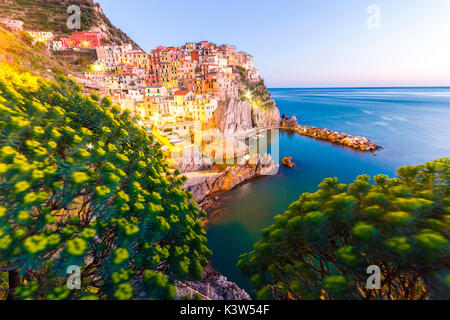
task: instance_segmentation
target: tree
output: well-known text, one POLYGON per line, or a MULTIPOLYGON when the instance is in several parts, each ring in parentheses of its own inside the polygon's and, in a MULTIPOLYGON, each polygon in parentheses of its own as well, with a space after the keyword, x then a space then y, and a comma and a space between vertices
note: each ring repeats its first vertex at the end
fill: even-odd
POLYGON ((258 299, 408 299, 450 298, 449 247, 450 217, 450 184, 449 159, 445 158, 423 165, 398 168, 398 177, 391 179, 384 175, 375 176, 373 185, 367 175, 360 176, 350 185, 340 184, 337 178, 324 179, 316 193, 305 193, 282 215, 276 216, 274 225, 263 230, 261 240, 254 245, 254 251, 242 255, 238 265, 244 273, 250 277, 258 292, 258 299), (371 265, 381 269, 381 290, 370 290, 366 284, 370 275, 366 272, 371 265))
POLYGON ((80 93, 80 87, 71 80, 58 75, 58 82, 53 82, 24 73, 17 72, 7 65, 0 65, 0 270, 9 274, 9 298, 26 299, 173 299, 177 293, 173 284, 177 279, 199 278, 211 252, 206 248, 206 236, 198 217, 204 215, 183 188, 185 178, 169 171, 159 146, 142 128, 135 124, 128 113, 111 106, 111 100, 106 98, 99 102, 96 95, 88 97, 80 93), (66 284, 70 275, 66 270, 71 266, 80 266, 81 290, 69 290, 66 284))

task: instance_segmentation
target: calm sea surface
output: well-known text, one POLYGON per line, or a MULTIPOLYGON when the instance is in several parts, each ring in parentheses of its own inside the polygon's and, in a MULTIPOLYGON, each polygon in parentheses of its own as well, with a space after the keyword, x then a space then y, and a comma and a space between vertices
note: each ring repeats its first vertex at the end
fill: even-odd
POLYGON ((241 274, 236 264, 241 254, 252 250, 252 245, 260 238, 260 230, 271 225, 275 215, 282 214, 293 201, 297 200, 302 193, 316 191, 319 183, 326 177, 338 177, 342 183, 349 183, 361 174, 386 174, 393 177, 398 166, 421 164, 438 158, 450 156, 450 88, 351 88, 347 89, 274 89, 270 90, 282 114, 296 115, 300 124, 325 128, 354 135, 364 136, 385 148, 375 156, 370 153, 360 153, 350 149, 305 137, 288 134, 280 134, 280 157, 292 156, 298 165, 293 169, 280 168, 279 175, 259 178, 241 186, 226 195, 223 206, 223 213, 215 218, 208 232, 208 246, 214 253, 212 258, 213 266, 232 281, 253 294, 249 280, 241 274))

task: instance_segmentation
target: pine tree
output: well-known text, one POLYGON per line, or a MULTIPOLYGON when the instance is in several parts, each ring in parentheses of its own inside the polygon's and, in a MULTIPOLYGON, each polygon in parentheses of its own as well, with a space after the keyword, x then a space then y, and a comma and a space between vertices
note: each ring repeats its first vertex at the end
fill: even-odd
POLYGON ((373 185, 367 175, 360 176, 350 185, 340 184, 337 178, 329 178, 321 183, 317 192, 304 194, 282 215, 275 217, 275 223, 269 228, 262 230, 262 238, 254 246, 254 251, 243 255, 238 264, 244 274, 249 275, 258 292, 258 298, 263 299, 445 299, 450 298, 450 251, 449 243, 450 221, 450 160, 446 158, 418 166, 407 166, 398 169, 398 177, 391 179, 384 175, 375 176, 373 185), (381 290, 368 289, 367 281, 371 274, 367 273, 369 266, 377 266, 381 272, 381 290))
POLYGON ((98 101, 98 95, 85 96, 72 80, 59 76, 56 83, 29 74, 17 72, 7 65, 0 64, 0 271, 9 275, 9 299, 172 299, 177 295, 173 284, 176 279, 199 278, 210 254, 206 246, 206 236, 199 219, 203 214, 183 188, 184 178, 169 171, 158 144, 124 112, 113 106, 109 98, 98 101), (79 266, 81 273, 81 290, 70 290, 66 285, 70 275, 66 270, 71 266, 79 266))

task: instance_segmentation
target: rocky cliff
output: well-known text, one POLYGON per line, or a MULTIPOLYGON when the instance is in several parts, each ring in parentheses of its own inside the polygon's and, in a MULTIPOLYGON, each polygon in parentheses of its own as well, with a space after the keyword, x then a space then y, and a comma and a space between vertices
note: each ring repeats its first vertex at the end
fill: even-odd
POLYGON ((200 281, 186 281, 177 285, 177 291, 179 296, 185 296, 193 298, 197 294, 202 294, 203 299, 220 300, 251 300, 251 298, 247 292, 239 288, 235 283, 231 282, 217 271, 213 270, 211 266, 207 266, 204 271, 204 278, 200 281))
POLYGON ((231 135, 242 132, 243 133, 248 131, 254 128, 252 104, 239 99, 237 93, 236 93, 221 99, 214 114, 213 121, 216 127, 226 135, 231 135))
POLYGON ((253 130, 264 129, 279 127, 281 123, 280 111, 271 97, 264 83, 256 69, 248 70, 241 68, 234 68, 234 79, 233 87, 225 90, 219 95, 219 104, 213 118, 210 122, 209 126, 218 128, 226 135, 232 135, 239 136, 246 135, 253 130), (245 92, 252 92, 258 96, 259 103, 251 104, 245 97, 245 92))
POLYGON ((262 157, 255 155, 249 160, 244 160, 240 163, 234 166, 229 167, 223 171, 216 171, 212 170, 206 171, 186 173, 187 180, 185 184, 186 190, 192 193, 194 201, 202 205, 206 198, 220 192, 225 192, 231 190, 242 183, 257 177, 265 175, 272 175, 278 172, 279 165, 273 161, 269 155, 262 157))

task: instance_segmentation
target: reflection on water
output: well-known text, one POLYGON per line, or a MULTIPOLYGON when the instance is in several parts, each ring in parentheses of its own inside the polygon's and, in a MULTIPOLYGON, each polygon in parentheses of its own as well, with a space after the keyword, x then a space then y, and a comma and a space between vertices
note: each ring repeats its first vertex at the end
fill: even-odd
POLYGON ((406 89, 371 89, 283 89, 271 90, 282 114, 296 115, 301 124, 326 128, 355 135, 362 135, 383 146, 384 150, 376 156, 305 137, 284 133, 280 133, 280 157, 291 156, 298 165, 292 169, 281 168, 277 176, 262 177, 243 185, 229 193, 223 202, 223 214, 217 216, 211 224, 208 233, 208 245, 214 254, 212 258, 213 266, 243 288, 251 291, 251 285, 235 266, 241 254, 252 250, 252 245, 260 238, 260 230, 272 224, 274 215, 283 213, 292 202, 298 199, 299 195, 305 192, 314 192, 321 181, 327 177, 337 177, 344 183, 352 182, 358 174, 387 174, 394 177, 396 168, 403 165, 418 164, 450 155, 450 89, 442 88, 406 89))

